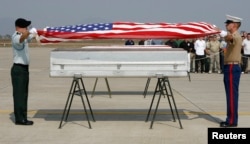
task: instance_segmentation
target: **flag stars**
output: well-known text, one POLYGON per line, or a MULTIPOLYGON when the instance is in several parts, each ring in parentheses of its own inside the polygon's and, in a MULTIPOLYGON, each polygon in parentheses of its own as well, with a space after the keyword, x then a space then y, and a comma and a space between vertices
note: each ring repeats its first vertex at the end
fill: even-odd
POLYGON ((71 26, 67 25, 69 26, 53 27, 47 28, 48 31, 55 31, 57 30, 59 32, 84 32, 91 31, 106 30, 111 30, 112 28, 112 23, 99 23, 95 24, 90 24, 74 25, 71 26))

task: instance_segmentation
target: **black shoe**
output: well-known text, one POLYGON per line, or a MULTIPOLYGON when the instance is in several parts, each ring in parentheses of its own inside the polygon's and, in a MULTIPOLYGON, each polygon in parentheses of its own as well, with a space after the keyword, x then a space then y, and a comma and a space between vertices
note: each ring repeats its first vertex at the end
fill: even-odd
POLYGON ((21 120, 23 121, 16 121, 15 124, 18 125, 33 125, 33 121, 25 120, 21 120))
POLYGON ((221 122, 220 125, 220 127, 225 127, 223 128, 230 127, 237 127, 237 124, 229 124, 226 122, 221 122))

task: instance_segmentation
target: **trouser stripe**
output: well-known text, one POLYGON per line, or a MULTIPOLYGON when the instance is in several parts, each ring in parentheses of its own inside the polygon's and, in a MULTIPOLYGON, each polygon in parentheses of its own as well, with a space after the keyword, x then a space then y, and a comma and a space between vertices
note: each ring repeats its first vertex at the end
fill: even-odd
POLYGON ((230 96, 230 99, 229 97, 230 101, 230 112, 231 114, 229 119, 229 123, 232 124, 233 124, 234 120, 234 92, 233 83, 234 83, 233 79, 234 81, 233 76, 233 66, 235 65, 230 65, 229 79, 230 93, 229 92, 230 96))

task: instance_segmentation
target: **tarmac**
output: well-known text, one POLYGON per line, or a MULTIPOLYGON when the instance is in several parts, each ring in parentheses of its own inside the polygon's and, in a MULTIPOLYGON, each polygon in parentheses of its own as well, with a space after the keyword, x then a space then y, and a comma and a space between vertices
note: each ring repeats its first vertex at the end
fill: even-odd
MULTIPOLYGON (((178 111, 183 128, 181 130, 178 118, 174 123, 167 98, 162 97, 160 102, 158 112, 151 130, 150 126, 153 114, 151 113, 148 122, 145 122, 156 84, 157 79, 152 79, 146 97, 143 94, 147 78, 108 78, 109 83, 111 90, 111 97, 110 99, 104 79, 100 78, 97 85, 95 94, 91 98, 91 94, 95 82, 95 78, 83 78, 84 83, 96 122, 92 121, 92 117, 89 115, 91 127, 90 130, 86 117, 81 100, 79 96, 74 96, 72 105, 67 122, 63 122, 61 129, 59 126, 72 81, 72 78, 53 78, 49 76, 50 66, 50 51, 54 48, 30 48, 30 56, 31 60, 30 69, 29 99, 28 104, 28 114, 29 120, 35 121, 33 126, 22 126, 14 124, 13 106, 12 87, 10 77, 10 69, 12 65, 12 49, 9 47, 0 47, 0 88, 0 143, 3 144, 205 144, 208 140, 208 128, 218 128, 220 122, 225 120, 226 114, 226 102, 225 91, 223 83, 223 75, 215 73, 211 74, 197 74, 191 73, 191 81, 186 77, 169 78, 178 111)), ((250 91, 249 86, 250 78, 249 74, 241 74, 239 93, 239 120, 238 127, 243 128, 249 127, 250 115, 250 91)), ((153 110, 156 107, 154 103, 153 110)))

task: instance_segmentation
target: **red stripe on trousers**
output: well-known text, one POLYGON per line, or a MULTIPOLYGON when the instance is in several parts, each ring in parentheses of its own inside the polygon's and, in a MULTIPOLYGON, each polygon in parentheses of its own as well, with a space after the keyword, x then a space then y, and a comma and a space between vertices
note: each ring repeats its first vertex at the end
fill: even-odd
POLYGON ((234 96, 233 81, 233 70, 232 72, 233 68, 234 65, 230 65, 229 76, 229 84, 230 90, 229 88, 230 92, 229 95, 230 103, 229 101, 230 108, 230 112, 231 114, 230 113, 229 123, 232 124, 233 124, 234 118, 234 96))

